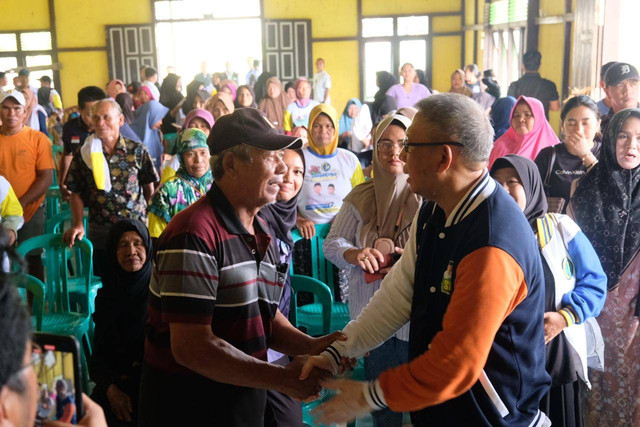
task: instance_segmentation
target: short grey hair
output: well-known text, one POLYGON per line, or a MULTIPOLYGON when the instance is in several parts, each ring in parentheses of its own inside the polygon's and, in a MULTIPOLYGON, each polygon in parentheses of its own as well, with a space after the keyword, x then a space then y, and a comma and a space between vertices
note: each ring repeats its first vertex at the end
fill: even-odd
POLYGON ((211 155, 210 160, 210 164, 213 176, 215 180, 221 179, 224 175, 223 158, 226 153, 230 153, 244 161, 250 164, 253 162, 252 151, 251 147, 244 144, 240 144, 227 149, 217 154, 211 155))
POLYGON ((109 98, 108 98, 97 101, 91 108, 90 114, 95 114, 99 107, 105 104, 110 105, 111 108, 115 110, 118 115, 122 115, 123 114, 122 109, 118 103, 113 99, 109 98))
POLYGON ((459 94, 445 93, 431 96, 418 102, 416 106, 418 112, 414 120, 423 120, 439 129, 438 136, 443 137, 448 137, 463 144, 461 148, 461 155, 467 164, 473 165, 487 162, 493 147, 494 130, 487 115, 482 107, 470 97, 459 94))

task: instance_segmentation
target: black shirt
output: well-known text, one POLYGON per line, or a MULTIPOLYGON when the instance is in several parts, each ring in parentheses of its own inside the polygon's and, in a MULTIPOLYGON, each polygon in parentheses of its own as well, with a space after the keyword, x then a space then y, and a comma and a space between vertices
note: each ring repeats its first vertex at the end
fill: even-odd
POLYGON ((549 115, 549 105, 551 101, 559 100, 558 92, 555 83, 547 79, 542 78, 538 72, 533 73, 527 73, 518 80, 510 84, 508 91, 508 95, 517 98, 522 95, 535 98, 541 101, 545 111, 545 115, 548 121, 549 115))
POLYGON ((64 150, 64 155, 72 155, 79 151, 80 148, 90 133, 81 116, 80 115, 66 122, 63 127, 62 138, 64 150))
MULTIPOLYGON (((535 161, 540 173, 540 175, 544 183, 544 190, 547 197, 561 197, 565 199, 565 206, 562 213, 565 213, 569 201, 572 182, 586 174, 587 169, 582 163, 582 159, 569 153, 564 143, 562 143, 551 147, 547 147, 540 151, 535 161), (555 149, 556 157, 552 166, 551 162, 554 150, 555 149)), ((598 158, 601 145, 598 141, 594 141, 594 145, 591 151, 598 158)))

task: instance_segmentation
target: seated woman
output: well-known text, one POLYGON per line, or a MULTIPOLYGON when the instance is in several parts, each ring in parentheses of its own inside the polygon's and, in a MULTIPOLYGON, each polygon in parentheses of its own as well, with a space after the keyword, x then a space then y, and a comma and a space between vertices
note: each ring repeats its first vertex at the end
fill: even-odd
POLYGON ((210 155, 206 135, 198 129, 186 129, 180 133, 177 140, 178 155, 180 165, 175 175, 162 185, 154 195, 147 210, 149 215, 149 228, 151 237, 158 238, 173 216, 196 201, 208 191, 213 180, 209 162, 210 155))
POLYGON ((296 80, 293 86, 295 90, 296 100, 290 103, 287 107, 288 114, 285 118, 284 127, 284 131, 289 134, 296 127, 302 126, 309 127, 311 122, 310 118, 311 112, 319 103, 311 98, 311 83, 306 77, 301 77, 296 80))
POLYGON ((559 143, 557 136, 547 121, 544 113, 544 109, 541 102, 534 98, 524 96, 520 96, 510 115, 511 119, 511 127, 499 138, 495 142, 489 161, 490 168, 495 160, 508 154, 517 154, 530 159, 534 160, 542 149, 559 143))
POLYGON ((306 172, 298 204, 298 218, 297 225, 304 237, 310 239, 316 234, 314 224, 325 224, 331 222, 340 209, 343 200, 355 186, 365 181, 360 163, 355 155, 347 150, 336 147, 338 143, 337 112, 332 106, 325 104, 318 104, 311 112, 309 116, 310 129, 309 136, 309 146, 303 149, 306 167, 306 172))
MULTIPOLYGON (((305 173, 304 158, 302 151, 287 149, 284 154, 283 161, 288 166, 275 203, 267 205, 261 209, 259 214, 268 222, 275 234, 280 252, 280 261, 284 264, 290 264, 294 245, 291 230, 295 226, 297 214, 297 204, 305 173)), ((272 390, 267 390, 267 405, 265 417, 265 425, 292 426, 302 424, 301 403, 290 397, 272 390)), ((283 315, 288 318, 290 309, 291 293, 290 277, 288 274, 278 308, 283 315)), ((289 363, 289 357, 270 349, 267 354, 269 362, 285 366, 289 363)))
POLYGON ((466 86, 465 81, 465 74, 464 70, 460 69, 456 69, 451 76, 451 87, 449 91, 451 93, 456 93, 461 94, 467 96, 471 96, 472 94, 471 90, 466 86))
POLYGON ((508 155, 496 160, 491 170, 491 174, 515 200, 528 220, 539 244, 545 280, 545 305, 544 324, 546 348, 546 369, 552 379, 551 390, 542 400, 540 409, 547 415, 554 425, 567 426, 582 426, 583 402, 584 387, 589 385, 587 374, 587 351, 585 325, 587 319, 598 316, 605 302, 607 280, 594 248, 578 226, 566 215, 547 213, 547 204, 543 189, 543 184, 535 164, 529 159, 516 155, 508 155))
POLYGON ((623 109, 613 116, 606 129, 598 163, 580 180, 571 199, 568 211, 594 246, 608 279, 607 301, 598 319, 604 338, 604 372, 591 372, 593 389, 588 398, 586 414, 590 425, 623 426, 640 425, 640 340, 638 290, 640 268, 640 109, 623 109))
POLYGON ((563 107, 561 114, 561 127, 564 138, 564 142, 542 150, 534 160, 543 179, 545 193, 549 201, 555 201, 557 207, 553 210, 565 213, 570 197, 572 182, 582 176, 597 163, 601 144, 597 141, 600 127, 600 122, 597 104, 589 96, 579 95, 568 100, 563 107))
POLYGON ((235 108, 247 108, 245 107, 257 108, 257 105, 255 101, 255 96, 253 90, 250 86, 246 85, 242 85, 238 87, 237 96, 234 103, 235 108))
MULTIPOLYGON (((213 116, 207 110, 199 109, 193 109, 186 117, 183 126, 181 130, 190 129, 198 129, 204 132, 207 137, 208 137, 213 126, 214 122, 213 116)), ((162 171, 161 184, 163 184, 173 177, 180 166, 179 156, 175 154, 164 164, 164 167, 162 171)), ((176 146, 167 151, 173 153, 177 151, 177 137, 176 139, 176 146)))
POLYGON ((225 115, 232 114, 235 109, 233 101, 231 95, 226 92, 221 91, 214 95, 209 98, 205 103, 203 108, 211 113, 214 119, 217 120, 221 117, 225 115))
POLYGON ((349 148, 351 140, 351 133, 352 126, 354 119, 358 114, 363 104, 356 98, 351 98, 346 105, 344 110, 340 118, 339 123, 340 134, 339 137, 339 146, 343 148, 349 148))
POLYGON ((509 96, 496 100, 492 107, 489 115, 494 131, 494 141, 500 138, 511 126, 511 112, 517 101, 514 97, 509 96))
MULTIPOLYGON (((421 197, 412 193, 407 182, 408 175, 403 172, 404 163, 399 158, 406 129, 411 125, 411 119, 399 114, 387 116, 377 127, 374 139, 374 179, 355 187, 345 199, 322 248, 326 257, 339 268, 348 268, 349 280, 349 309, 351 320, 355 319, 378 289, 386 271, 391 267, 395 256, 399 257, 411 231, 410 225, 421 204, 421 197)), ((385 370, 407 362, 408 350, 409 326, 405 325, 398 333, 372 352, 364 359, 366 379, 372 380, 385 370)), ((402 414, 386 410, 374 413, 375 425, 402 426, 402 414)))
POLYGON ((109 426, 136 426, 137 405, 140 377, 140 371, 143 355, 145 338, 144 327, 146 319, 148 287, 152 270, 152 243, 146 226, 139 220, 124 219, 112 226, 109 232, 107 243, 107 267, 102 277, 103 286, 98 293, 94 315, 95 327, 94 348, 90 365, 90 374, 92 381, 96 384, 91 397, 102 406, 109 426))
POLYGON ((258 107, 275 127, 280 133, 284 133, 284 129, 285 115, 291 114, 287 110, 287 105, 289 104, 289 100, 282 86, 281 80, 274 76, 266 79, 266 95, 261 99, 258 107))

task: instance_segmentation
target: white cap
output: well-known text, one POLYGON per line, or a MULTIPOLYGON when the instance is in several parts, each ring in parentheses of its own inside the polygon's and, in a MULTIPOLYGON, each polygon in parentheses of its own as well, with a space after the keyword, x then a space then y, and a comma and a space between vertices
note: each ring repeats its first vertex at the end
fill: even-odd
POLYGON ((0 103, 3 103, 6 99, 11 98, 15 99, 20 105, 25 106, 26 106, 26 101, 24 96, 21 92, 16 90, 12 90, 4 94, 0 103))

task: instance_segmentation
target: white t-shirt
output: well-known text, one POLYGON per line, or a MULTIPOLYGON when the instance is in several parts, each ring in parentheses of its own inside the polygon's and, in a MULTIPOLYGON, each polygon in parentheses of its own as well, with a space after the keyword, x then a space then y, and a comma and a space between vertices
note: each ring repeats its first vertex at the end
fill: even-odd
MULTIPOLYGON (((315 74, 313 80, 313 92, 314 94, 313 99, 319 103, 324 103, 326 89, 331 89, 331 77, 326 71, 322 71, 322 72, 315 74)), ((330 104, 330 97, 328 97, 326 103, 326 104, 330 104)))
POLYGON ((295 102, 290 103, 287 107, 287 111, 291 114, 292 124, 293 122, 293 127, 304 126, 308 128, 309 115, 312 109, 319 104, 319 103, 312 99, 310 99, 306 107, 299 107, 297 103, 295 102))
POLYGON ((356 174, 362 175, 359 159, 352 153, 339 147, 333 155, 324 156, 311 151, 308 147, 303 150, 306 166, 305 178, 300 193, 298 208, 303 216, 317 224, 329 223, 339 211, 343 200, 353 188, 352 180, 356 174))

